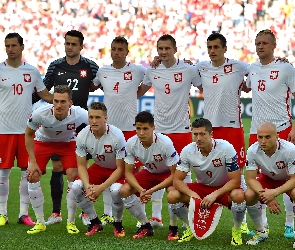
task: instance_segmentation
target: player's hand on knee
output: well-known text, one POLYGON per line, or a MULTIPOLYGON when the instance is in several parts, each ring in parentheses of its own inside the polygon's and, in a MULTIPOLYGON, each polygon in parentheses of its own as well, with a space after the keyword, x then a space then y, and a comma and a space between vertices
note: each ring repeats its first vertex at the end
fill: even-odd
POLYGON ((28 181, 31 182, 38 182, 40 179, 41 174, 42 176, 42 172, 38 166, 37 163, 29 163, 29 165, 26 171, 26 176, 28 181))

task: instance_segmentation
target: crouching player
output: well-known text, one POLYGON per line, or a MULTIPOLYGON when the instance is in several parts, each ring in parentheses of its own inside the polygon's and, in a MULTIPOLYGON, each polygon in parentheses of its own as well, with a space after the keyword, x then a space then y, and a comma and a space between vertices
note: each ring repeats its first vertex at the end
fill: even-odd
POLYGON ((124 180, 124 167, 125 147, 126 143, 122 131, 116 127, 107 123, 107 108, 103 103, 97 102, 93 102, 88 111, 88 119, 89 125, 80 131, 77 137, 76 146, 76 152, 77 158, 79 179, 74 182, 72 189, 76 200, 81 208, 88 216, 91 223, 85 236, 92 235, 102 230, 102 224, 98 217, 94 208, 93 202, 108 188, 110 188, 112 198, 112 208, 115 220, 114 225, 114 236, 119 237, 126 236, 121 223, 124 209, 123 202, 118 194, 124 180), (87 170, 87 161, 86 157, 87 153, 91 154, 94 162, 87 170))
MULTIPOLYGON (((185 204, 189 204, 190 197, 202 199, 201 204, 202 209, 208 209, 214 203, 219 203, 227 207, 232 210, 234 221, 234 226, 232 229, 232 245, 242 245, 241 231, 240 227, 243 221, 246 206, 244 192, 240 189, 241 179, 240 170, 237 161, 237 154, 233 146, 225 140, 212 138, 212 125, 210 121, 203 118, 195 120, 192 124, 192 133, 195 141, 183 148, 180 156, 181 160, 175 171, 173 184, 176 190, 169 192, 167 197, 169 203, 176 204, 173 207, 175 214, 186 223, 188 224, 188 210, 185 204), (195 172, 197 177, 197 182, 185 184, 184 180, 191 166, 195 172)), ((190 241, 193 237, 193 233, 189 227, 184 233, 179 242, 190 241)))
MULTIPOLYGON (((264 241, 268 238, 268 234, 264 226, 262 219, 262 210, 257 208, 256 203, 259 201, 267 205, 270 213, 277 214, 281 213, 281 209, 276 197, 281 194, 287 193, 293 201, 295 197, 295 145, 285 140, 278 138, 276 126, 270 122, 262 122, 257 129, 257 136, 258 142, 254 143, 248 148, 247 155, 248 163, 246 167, 246 179, 248 186, 248 188, 245 194, 248 213, 256 228, 253 238, 246 242, 250 245, 256 245, 264 241), (257 171, 260 167, 261 172, 258 177, 257 171)), ((293 248, 295 248, 295 244, 294 242, 293 248)))

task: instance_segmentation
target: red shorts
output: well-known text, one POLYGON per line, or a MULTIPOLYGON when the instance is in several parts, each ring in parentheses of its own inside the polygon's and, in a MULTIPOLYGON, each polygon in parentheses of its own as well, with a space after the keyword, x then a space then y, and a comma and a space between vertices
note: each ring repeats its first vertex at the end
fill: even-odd
POLYGON ((76 154, 75 153, 76 147, 76 143, 75 141, 67 142, 46 142, 34 141, 34 150, 37 163, 39 167, 43 174, 47 173, 46 172, 46 166, 52 155, 57 155, 59 158, 63 166, 63 173, 65 174, 67 169, 73 168, 77 168, 76 154))
POLYGON ((28 154, 25 145, 25 135, 23 134, 0 134, 0 169, 9 169, 13 167, 15 158, 17 159, 17 166, 23 168, 27 168, 28 164, 28 154))
MULTIPOLYGON (((95 163, 93 163, 87 170, 89 178, 89 182, 90 184, 99 185, 106 181, 110 176, 116 169, 112 169, 104 168, 100 166, 95 163)), ((125 176, 123 175, 120 179, 115 182, 118 183, 124 184, 125 176)), ((80 179, 79 177, 78 179, 80 179)))
POLYGON ((218 139, 222 139, 227 141, 233 145, 237 153, 238 157, 238 164, 240 168, 245 166, 246 162, 246 158, 244 136, 244 132, 243 128, 239 128, 221 127, 214 127, 212 128, 213 134, 213 138, 218 139))
MULTIPOLYGON (((126 141, 126 143, 128 139, 135 135, 136 135, 136 131, 123 131, 124 136, 126 141)), ((145 165, 142 163, 136 158, 135 161, 135 165, 134 163, 135 169, 140 167, 145 165)))
MULTIPOLYGON (((279 138, 286 140, 288 139, 288 136, 292 128, 292 126, 291 126, 287 128, 286 129, 279 132, 278 131, 279 138)), ((249 146, 250 146, 256 142, 258 141, 257 138, 257 134, 250 134, 249 141, 249 146)))
MULTIPOLYGON (((216 190, 220 188, 221 187, 214 187, 205 185, 197 182, 192 182, 194 183, 187 183, 187 186, 192 190, 198 194, 201 198, 202 199, 206 196, 210 194, 216 190)), ((227 207, 230 209, 231 208, 231 204, 229 204, 229 194, 227 193, 223 195, 218 197, 215 202, 227 207)))
POLYGON ((178 133, 164 134, 167 136, 172 140, 174 147, 179 155, 180 155, 181 152, 183 148, 192 142, 192 133, 190 132, 188 133, 178 133))
MULTIPOLYGON (((147 190, 157 185, 163 181, 171 175, 171 172, 157 173, 151 173, 145 169, 142 169, 141 171, 134 174, 135 177, 137 181, 141 187, 147 190)), ((135 194, 138 195, 138 193, 135 194)))

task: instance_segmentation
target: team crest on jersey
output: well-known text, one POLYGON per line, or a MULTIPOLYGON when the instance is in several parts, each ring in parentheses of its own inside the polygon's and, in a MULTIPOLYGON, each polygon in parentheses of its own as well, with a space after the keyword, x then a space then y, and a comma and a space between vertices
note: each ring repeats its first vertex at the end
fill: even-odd
POLYGON ((214 74, 216 75, 213 75, 212 81, 214 85, 215 84, 218 83, 218 74, 214 74))
POLYGON ((161 155, 162 154, 155 154, 157 155, 153 155, 154 159, 156 162, 160 162, 164 160, 163 159, 161 155))
POLYGON ((174 77, 175 82, 182 82, 182 73, 176 73, 175 72, 174 77))
POLYGON ((83 69, 79 70, 79 71, 81 79, 82 78, 87 78, 88 76, 88 71, 86 69, 83 69))
POLYGON ((98 161, 105 161, 105 155, 100 155, 96 154, 96 159, 97 157, 98 161))
POLYGON ((220 158, 218 158, 213 160, 212 161, 212 162, 215 168, 216 167, 217 168, 223 166, 222 162, 220 158))
POLYGON ((132 80, 132 72, 124 72, 124 80, 130 80, 128 81, 132 80))
POLYGON ((278 169, 282 169, 286 168, 285 162, 283 161, 280 161, 276 162, 276 165, 278 169))
POLYGON ((106 153, 113 153, 113 150, 112 145, 104 145, 105 154, 106 153))
POLYGON ((232 64, 228 65, 225 65, 224 68, 224 73, 228 74, 226 73, 232 73, 232 64))
POLYGON ((75 123, 71 124, 67 124, 67 130, 75 130, 76 126, 75 127, 75 123))
POLYGON ((23 74, 24 78, 24 82, 31 82, 32 80, 31 79, 31 75, 29 74, 23 74))
POLYGON ((278 78, 279 71, 271 71, 270 74, 270 79, 273 80, 279 79, 278 78))

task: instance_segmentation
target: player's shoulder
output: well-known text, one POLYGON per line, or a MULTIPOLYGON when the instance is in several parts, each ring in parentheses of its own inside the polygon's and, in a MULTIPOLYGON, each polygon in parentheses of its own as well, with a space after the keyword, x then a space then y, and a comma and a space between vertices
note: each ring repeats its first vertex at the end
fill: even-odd
POLYGON ((79 115, 84 114, 88 114, 88 111, 85 109, 79 106, 73 105, 70 107, 70 111, 73 112, 74 112, 79 115))
POLYGON ((192 142, 188 144, 189 145, 184 146, 181 152, 182 154, 184 153, 188 153, 192 154, 192 153, 196 152, 197 148, 197 146, 195 142, 192 142))
POLYGON ((250 153, 257 153, 259 149, 260 149, 259 144, 260 143, 256 142, 254 143, 248 147, 247 153, 249 154, 250 153))
POLYGON ((91 132, 90 125, 85 126, 83 129, 81 129, 77 136, 77 138, 81 139, 84 138, 88 133, 89 135, 90 130, 91 132))
POLYGON ((214 149, 215 148, 222 149, 226 149, 230 148, 230 149, 234 148, 232 144, 226 140, 222 139, 213 139, 212 144, 214 149))
POLYGON ((239 65, 240 67, 244 68, 248 68, 249 66, 249 64, 240 60, 230 59, 229 58, 227 64, 239 65))
POLYGON ((80 59, 82 62, 86 62, 85 63, 90 65, 91 66, 99 68, 97 64, 92 60, 83 56, 81 56, 80 59))
POLYGON ((33 115, 45 114, 45 113, 50 111, 50 113, 52 109, 53 111, 53 104, 46 103, 42 105, 37 108, 33 111, 33 115))
POLYGON ((139 139, 137 135, 135 135, 131 137, 127 140, 126 145, 127 145, 132 148, 133 147, 138 143, 140 143, 139 139))
POLYGON ((66 62, 66 58, 64 57, 60 58, 54 60, 50 63, 49 67, 53 67, 64 63, 66 62))
POLYGON ((295 145, 292 143, 286 140, 279 138, 277 142, 278 142, 278 147, 277 145, 278 150, 282 150, 293 151, 294 153, 295 149, 295 145))

